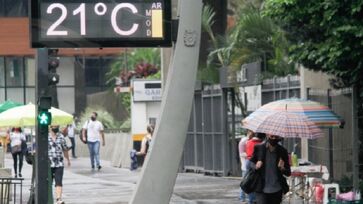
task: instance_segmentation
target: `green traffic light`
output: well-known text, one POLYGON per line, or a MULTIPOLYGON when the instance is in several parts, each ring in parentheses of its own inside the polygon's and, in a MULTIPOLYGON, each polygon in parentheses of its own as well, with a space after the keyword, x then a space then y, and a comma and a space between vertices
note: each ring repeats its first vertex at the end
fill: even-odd
POLYGON ((40 112, 38 116, 38 121, 40 125, 50 125, 51 123, 51 113, 49 112, 40 112))

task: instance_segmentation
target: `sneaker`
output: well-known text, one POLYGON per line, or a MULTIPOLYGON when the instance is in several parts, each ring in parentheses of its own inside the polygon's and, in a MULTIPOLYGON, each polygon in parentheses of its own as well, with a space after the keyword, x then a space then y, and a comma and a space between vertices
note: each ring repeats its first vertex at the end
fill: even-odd
POLYGON ((19 172, 19 177, 22 178, 22 174, 20 173, 19 172))
POLYGON ((100 165, 97 167, 98 169, 99 170, 103 167, 100 165))

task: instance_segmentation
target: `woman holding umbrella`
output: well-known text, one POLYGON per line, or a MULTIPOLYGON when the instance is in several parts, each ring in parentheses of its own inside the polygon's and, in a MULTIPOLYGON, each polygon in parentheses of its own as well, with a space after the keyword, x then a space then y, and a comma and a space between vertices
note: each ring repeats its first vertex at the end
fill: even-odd
POLYGON ((255 191, 256 200, 257 204, 278 204, 282 202, 282 196, 289 191, 289 187, 286 180, 284 176, 291 176, 291 171, 290 166, 288 160, 288 152, 284 147, 279 144, 281 137, 273 135, 267 134, 267 141, 260 144, 255 145, 253 155, 250 161, 255 164, 255 168, 261 177, 260 182, 255 191))

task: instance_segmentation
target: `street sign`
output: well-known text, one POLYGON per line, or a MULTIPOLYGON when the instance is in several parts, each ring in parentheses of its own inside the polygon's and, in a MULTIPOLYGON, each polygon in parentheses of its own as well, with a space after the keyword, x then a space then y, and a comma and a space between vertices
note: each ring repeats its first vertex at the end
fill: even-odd
POLYGON ((162 92, 161 81, 159 80, 134 80, 132 81, 133 93, 133 101, 136 102, 156 101, 161 101, 162 96, 162 92))
POLYGON ((48 0, 31 0, 31 44, 33 48, 49 47, 66 48, 89 47, 165 47, 171 46, 171 0, 71 0, 64 0, 60 1, 48 0))

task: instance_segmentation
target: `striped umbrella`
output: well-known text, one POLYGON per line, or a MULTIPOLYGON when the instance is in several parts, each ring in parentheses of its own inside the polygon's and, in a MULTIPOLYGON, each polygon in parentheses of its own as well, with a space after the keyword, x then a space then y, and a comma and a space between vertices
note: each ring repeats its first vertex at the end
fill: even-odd
POLYGON ((303 115, 284 111, 276 111, 263 114, 256 115, 253 117, 247 117, 243 122, 243 127, 251 130, 258 133, 264 133, 268 134, 275 135, 286 138, 301 138, 314 139, 323 136, 323 132, 313 122, 308 119, 308 117, 303 115))
POLYGON ((328 107, 320 103, 314 101, 301 99, 297 98, 291 98, 289 99, 285 99, 272 102, 264 105, 252 113, 250 116, 251 117, 262 114, 263 115, 272 111, 285 111, 299 114, 307 116, 308 118, 318 126, 323 128, 334 127, 344 127, 344 120, 336 114, 328 107))

